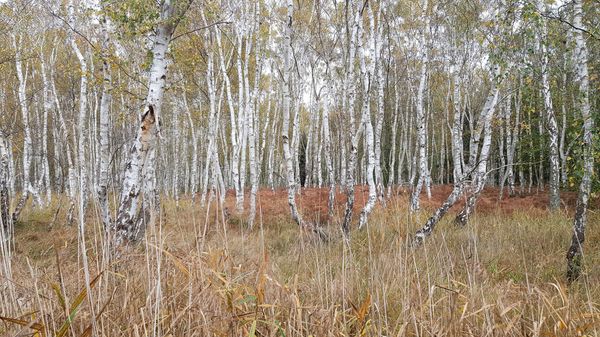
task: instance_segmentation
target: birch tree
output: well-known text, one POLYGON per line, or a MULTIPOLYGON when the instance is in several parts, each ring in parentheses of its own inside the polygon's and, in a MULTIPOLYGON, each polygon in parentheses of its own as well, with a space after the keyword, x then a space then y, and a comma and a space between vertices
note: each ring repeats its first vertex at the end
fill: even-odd
MULTIPOLYGON (((550 168, 549 197, 549 208, 554 211, 560 207, 560 197, 559 193, 560 183, 560 169, 559 146, 559 132, 553 105, 549 76, 550 69, 549 64, 549 55, 548 44, 549 44, 547 23, 545 19, 541 20, 541 35, 542 39, 541 44, 541 87, 544 104, 545 115, 547 122, 547 129, 549 137, 549 160, 550 168)), ((540 10, 546 10, 544 3, 539 1, 540 10)))
POLYGON ((303 226, 303 220, 298 210, 295 199, 296 191, 296 180, 294 167, 290 145, 290 121, 291 99, 291 75, 293 71, 293 63, 291 62, 293 5, 292 0, 288 0, 286 5, 287 7, 287 14, 284 27, 283 64, 282 74, 283 78, 282 89, 282 107, 283 111, 282 131, 283 159, 285 163, 285 170, 288 193, 288 203, 292 218, 298 225, 303 226))
POLYGON ((591 109, 589 97, 590 93, 588 66, 588 51, 583 32, 585 29, 582 18, 583 15, 582 0, 574 0, 574 6, 573 21, 576 49, 574 54, 576 67, 576 79, 579 86, 578 101, 583 123, 582 128, 583 142, 582 147, 583 153, 582 157, 583 163, 583 176, 580 183, 573 226, 573 235, 571 240, 571 244, 567 252, 567 279, 571 282, 577 279, 580 275, 583 255, 583 251, 582 246, 585 239, 585 229, 590 197, 592 177, 594 173, 593 144, 593 139, 594 121, 591 114, 591 109))
POLYGON ((418 146, 418 179, 413 191, 411 199, 411 210, 415 211, 420 208, 420 195, 422 190, 423 184, 425 184, 428 197, 431 198, 429 169, 427 164, 426 145, 427 140, 426 133, 426 117, 424 109, 424 95, 426 87, 427 75, 427 69, 429 61, 428 40, 428 36, 430 28, 430 17, 427 12, 428 8, 428 0, 421 0, 422 12, 421 17, 424 23, 424 27, 421 32, 420 49, 420 56, 421 63, 419 83, 417 91, 416 104, 417 148, 418 146))
POLYGON ((105 229, 108 230, 111 222, 107 198, 108 190, 109 171, 110 159, 109 136, 109 124, 110 118, 109 114, 111 101, 111 72, 109 62, 109 45, 110 41, 108 31, 106 14, 101 17, 101 53, 102 93, 99 111, 99 124, 100 147, 99 151, 100 157, 97 191, 98 200, 102 219, 105 229))
POLYGON ((358 50, 357 44, 358 36, 361 30, 361 12, 357 5, 354 1, 350 1, 347 5, 350 11, 352 20, 351 23, 347 23, 350 27, 351 32, 348 43, 348 59, 346 66, 345 90, 346 104, 343 104, 346 108, 349 119, 346 127, 348 134, 350 152, 348 158, 345 169, 345 191, 347 199, 345 207, 344 218, 342 224, 342 230, 345 236, 348 237, 352 218, 354 203, 355 175, 355 168, 360 137, 362 130, 362 122, 357 130, 355 123, 354 109, 356 98, 356 88, 354 72, 356 51, 358 50))
POLYGON ((113 228, 116 243, 120 244, 130 241, 135 241, 143 235, 148 224, 154 223, 156 215, 156 210, 159 206, 156 194, 154 179, 156 140, 158 132, 157 124, 160 118, 160 113, 166 81, 167 71, 167 52, 173 34, 179 22, 190 4, 190 2, 164 0, 160 6, 160 21, 156 26, 153 46, 151 50, 153 58, 148 81, 148 91, 136 138, 130 150, 130 156, 125 166, 123 185, 120 198, 119 206, 113 228))
POLYGON ((36 205, 43 205, 37 189, 33 186, 31 168, 32 162, 33 142, 31 132, 29 110, 29 101, 26 93, 28 72, 23 73, 23 68, 21 46, 23 39, 21 36, 17 36, 13 33, 12 37, 13 47, 15 51, 15 64, 16 72, 19 84, 17 89, 19 105, 21 111, 24 135, 23 139, 22 169, 23 167, 22 184, 22 195, 14 213, 13 221, 17 219, 29 196, 33 195, 36 205))
MULTIPOLYGON (((363 84, 363 102, 361 122, 364 129, 364 142, 366 150, 367 160, 366 178, 369 189, 368 199, 360 214, 359 223, 359 230, 366 225, 368 216, 372 211, 376 201, 377 195, 377 190, 376 163, 377 157, 375 149, 375 137, 373 125, 371 120, 370 105, 370 97, 371 79, 377 65, 376 58, 378 54, 376 50, 377 48, 377 37, 375 33, 375 24, 373 10, 369 4, 368 12, 371 29, 369 54, 372 57, 369 69, 367 69, 366 58, 364 48, 362 43, 359 44, 359 57, 361 77, 363 84)), ((378 115, 383 113, 383 107, 381 106, 378 115)), ((364 33, 364 28, 360 33, 364 33)))
POLYGON ((9 193, 9 166, 8 162, 9 160, 8 155, 7 138, 4 134, 5 130, 0 130, 0 229, 2 232, 1 238, 3 247, 11 239, 12 216, 10 212, 11 195, 9 193))

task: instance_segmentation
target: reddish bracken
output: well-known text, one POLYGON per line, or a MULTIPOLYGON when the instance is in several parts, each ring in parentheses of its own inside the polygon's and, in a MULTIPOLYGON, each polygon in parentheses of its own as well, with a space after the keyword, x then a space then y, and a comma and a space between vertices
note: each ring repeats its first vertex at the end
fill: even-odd
MULTIPOLYGON (((529 193, 517 194, 511 198, 506 190, 503 197, 499 201, 499 189, 494 187, 486 187, 477 203, 476 212, 486 214, 497 212, 504 212, 509 215, 516 211, 529 211, 538 214, 548 212, 548 191, 538 191, 534 189, 529 193)), ((328 188, 302 188, 297 197, 299 209, 305 220, 314 222, 325 223, 329 220, 327 207, 328 193, 328 188)), ((259 190, 257 200, 257 212, 265 222, 278 218, 285 219, 289 214, 289 208, 287 204, 287 189, 282 188, 274 190, 266 189, 259 190)), ((421 196, 421 204, 424 211, 432 211, 442 203, 452 191, 452 185, 434 185, 432 189, 432 196, 429 201, 424 191, 421 196)), ((364 205, 368 197, 368 186, 364 185, 355 187, 355 194, 354 215, 358 214, 364 205)), ((410 187, 399 187, 394 189, 388 204, 403 203, 408 205, 410 194, 410 187)), ((572 213, 575 207, 577 196, 577 192, 561 191, 561 207, 572 213)), ((334 218, 342 216, 347 197, 339 187, 336 193, 334 218)), ((227 192, 226 205, 229 209, 235 209, 235 192, 231 190, 227 192)), ((464 204, 464 197, 451 208, 450 213, 454 213, 461 209, 464 204)), ((600 208, 600 199, 594 199, 591 205, 592 210, 600 208)))

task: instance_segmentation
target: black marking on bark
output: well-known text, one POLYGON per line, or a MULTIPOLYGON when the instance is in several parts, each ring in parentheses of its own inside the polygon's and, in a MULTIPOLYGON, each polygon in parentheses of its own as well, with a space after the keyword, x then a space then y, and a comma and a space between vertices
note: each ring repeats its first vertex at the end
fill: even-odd
MULTIPOLYGON (((153 105, 152 104, 148 104, 146 112, 142 115, 142 120, 141 118, 142 123, 145 122, 146 118, 147 118, 149 117, 153 119, 148 121, 152 124, 153 123, 154 123, 155 114, 153 105)), ((143 123, 142 128, 143 130, 145 127, 143 123)))

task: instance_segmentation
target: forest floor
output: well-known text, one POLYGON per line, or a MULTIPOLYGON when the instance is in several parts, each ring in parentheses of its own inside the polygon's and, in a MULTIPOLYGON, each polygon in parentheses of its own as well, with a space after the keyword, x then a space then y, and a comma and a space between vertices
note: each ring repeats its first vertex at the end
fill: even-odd
MULTIPOLYGON (((576 192, 562 192, 563 208, 553 214, 547 210, 547 193, 535 192, 498 200, 498 189, 486 189, 468 226, 457 229, 451 222, 459 206, 453 208, 422 248, 413 249, 408 243, 414 232, 451 191, 451 186, 435 186, 430 200, 423 194, 421 212, 408 212, 409 189, 396 189, 385 207, 377 205, 365 230, 352 229, 350 242, 342 239, 338 224, 346 198, 338 193, 334 218, 327 220, 327 189, 303 189, 298 199, 299 209, 307 220, 317 222, 330 233, 330 242, 323 242, 290 221, 286 190, 260 190, 255 228, 247 229, 244 215, 235 214, 235 197, 228 192, 224 212, 214 203, 204 208, 187 196, 178 202, 165 198, 159 226, 150 227, 143 243, 114 251, 107 247, 96 207, 91 205, 86 216, 86 250, 91 278, 91 296, 87 296, 78 227, 64 225, 66 199, 54 201, 48 209, 26 209, 15 229, 15 248, 10 275, 0 274, 0 337, 44 331, 37 336, 90 336, 93 330, 100 336, 473 336, 600 336, 600 200, 594 200, 588 219, 583 276, 572 285, 565 284, 566 250, 569 245, 576 192)), ((356 187, 355 220, 366 198, 367 187, 356 187)))
MULTIPOLYGON (((529 193, 526 188, 521 194, 517 188, 515 196, 510 197, 506 188, 503 197, 499 199, 499 188, 486 187, 477 203, 476 212, 483 214, 489 214, 499 212, 510 215, 516 211, 523 212, 529 212, 533 214, 546 213, 549 198, 546 191, 538 191, 534 186, 529 193)), ((298 207, 306 220, 322 224, 328 221, 328 212, 327 205, 329 188, 303 188, 297 198, 298 207)), ((257 197, 257 212, 262 213, 263 221, 270 222, 275 219, 289 217, 289 208, 287 202, 287 189, 280 188, 275 190, 267 189, 260 190, 257 197)), ((421 205, 427 212, 431 212, 441 205, 452 191, 452 185, 437 185, 432 187, 430 200, 422 191, 421 205)), ((561 191, 561 207, 563 212, 574 212, 577 198, 577 192, 569 191, 561 191)), ((358 214, 368 199, 368 186, 356 186, 355 191, 354 215, 358 214)), ((407 204, 411 191, 409 187, 396 187, 391 194, 391 204, 402 203, 407 204)), ((346 196, 338 187, 335 198, 335 212, 333 221, 339 221, 343 215, 346 200, 346 196)), ((230 213, 235 213, 235 203, 234 190, 229 190, 225 205, 230 213)), ((458 212, 464 204, 465 197, 456 203, 449 211, 449 217, 458 212)), ((592 200, 591 209, 600 209, 600 197, 592 200)))

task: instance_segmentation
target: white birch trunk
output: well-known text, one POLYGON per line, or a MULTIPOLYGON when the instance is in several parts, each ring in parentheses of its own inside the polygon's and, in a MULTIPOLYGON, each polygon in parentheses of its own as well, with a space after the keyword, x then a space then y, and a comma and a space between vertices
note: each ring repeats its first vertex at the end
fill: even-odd
POLYGON ((110 116, 109 116, 111 100, 111 73, 108 59, 109 37, 107 29, 107 20, 104 16, 102 19, 102 49, 101 53, 102 57, 102 73, 103 77, 102 86, 102 93, 99 111, 99 134, 100 138, 99 161, 99 173, 97 189, 97 194, 100 208, 101 216, 105 229, 109 231, 111 220, 108 204, 108 185, 109 175, 110 155, 109 138, 110 116))
MULTIPOLYGON (((12 217, 10 213, 10 206, 11 198, 9 189, 10 181, 9 160, 7 139, 0 129, 0 232, 0 245, 2 248, 2 253, 9 253, 12 238, 12 217)), ((10 256, 9 254, 3 254, 2 256, 6 258, 10 256)))
POLYGON ((333 81, 328 77, 328 86, 329 102, 324 107, 322 116, 323 138, 324 147, 323 148, 327 173, 329 189, 328 198, 328 218, 330 222, 333 217, 334 213, 335 192, 336 190, 335 179, 335 175, 331 150, 331 132, 329 124, 329 110, 333 103, 335 98, 334 94, 333 81))
MULTIPOLYGON (((391 197, 393 185, 397 182, 396 177, 396 169, 397 135, 398 125, 399 103, 399 95, 398 91, 397 84, 393 84, 394 88, 394 101, 393 120, 391 141, 391 145, 389 169, 390 171, 388 179, 387 198, 391 197)), ((396 70, 394 74, 397 74, 396 70)))
POLYGON ((149 75, 148 92, 144 112, 141 116, 136 139, 131 149, 129 158, 125 167, 123 186, 120 199, 119 208, 113 228, 115 232, 115 243, 121 244, 131 241, 135 241, 143 236, 147 225, 154 222, 155 210, 159 207, 156 195, 155 174, 154 176, 156 138, 159 131, 157 125, 160 118, 160 108, 162 104, 167 72, 167 61, 166 54, 175 26, 173 19, 174 8, 169 0, 165 0, 160 8, 161 20, 156 29, 156 35, 152 49, 153 59, 149 75), (139 206, 142 188, 144 193, 141 210, 139 206))
MULTIPOLYGON (((368 12, 371 24, 371 44, 369 52, 372 58, 370 69, 367 69, 364 47, 359 48, 359 55, 361 74, 363 85, 363 108, 361 122, 364 128, 364 141, 366 152, 367 161, 366 172, 366 179, 369 190, 368 199, 360 214, 358 228, 361 229, 367 224, 367 220, 374 207, 377 197, 378 185, 377 187, 376 167, 375 136, 371 119, 370 106, 370 87, 371 76, 374 72, 377 65, 375 58, 377 54, 376 49, 377 39, 374 33, 374 24, 373 12, 369 5, 368 12)), ((378 109, 377 114, 383 114, 383 107, 378 105, 378 109)))
MULTIPOLYGON (((375 141, 374 148, 375 179, 377 191, 380 202, 385 203, 385 189, 383 181, 383 173, 381 165, 382 144, 381 139, 382 137, 383 123, 385 115, 384 94, 384 75, 383 71, 384 53, 385 48, 382 37, 383 33, 382 12, 383 3, 379 8, 378 12, 377 29, 372 29, 375 35, 374 38, 374 49, 376 61, 374 63, 374 72, 376 77, 377 97, 377 109, 374 140, 375 141)), ((371 18, 371 25, 374 26, 375 22, 371 18)), ((370 14, 370 18, 374 15, 370 14)), ((369 7, 371 13, 370 5, 369 7)))
POLYGON ((560 206, 560 197, 559 193, 560 183, 560 169, 559 146, 559 132, 554 110, 550 88, 549 71, 549 60, 547 47, 548 41, 548 36, 546 19, 542 19, 541 64, 541 73, 542 79, 541 87, 544 103, 544 107, 547 124, 547 129, 549 137, 549 157, 550 171, 549 194, 549 206, 550 210, 557 210, 560 206))
POLYGON ((582 128, 583 138, 583 166, 584 170, 582 179, 580 183, 575 215, 573 225, 573 234, 570 246, 567 253, 567 279, 571 282, 577 279, 580 274, 583 255, 583 250, 582 246, 585 239, 585 228, 587 220, 587 214, 589 203, 592 179, 594 172, 593 147, 593 134, 594 124, 589 99, 590 91, 588 69, 588 51, 582 30, 585 30, 582 20, 583 15, 582 0, 574 0, 574 18, 576 49, 575 54, 577 69, 576 78, 579 85, 579 102, 583 124, 582 128))
MULTIPOLYGON (((87 112, 87 88, 88 80, 87 76, 88 70, 87 65, 87 61, 80 50, 76 42, 72 32, 69 32, 69 43, 78 60, 81 74, 80 82, 79 105, 77 124, 77 173, 79 188, 79 211, 83 213, 85 208, 86 182, 86 172, 85 165, 86 161, 85 154, 85 124, 87 112)), ((74 29, 75 25, 74 16, 74 7, 72 1, 69 4, 69 20, 70 26, 74 29)), ((79 216, 84 216, 81 213, 79 216)))
POLYGON ((355 175, 358 147, 362 129, 362 122, 357 130, 355 123, 354 109, 356 98, 356 87, 354 75, 354 66, 358 35, 361 30, 361 22, 360 11, 352 0, 349 5, 354 11, 349 44, 349 55, 346 73, 346 92, 348 96, 347 105, 347 112, 349 115, 349 122, 347 126, 348 139, 350 140, 350 151, 346 165, 346 173, 345 191, 347 198, 342 226, 343 233, 348 239, 353 212, 354 202, 355 175))
MULTIPOLYGON (((258 189, 259 177, 258 167, 260 164, 260 157, 257 152, 257 131, 258 125, 257 121, 260 114, 260 103, 259 88, 264 56, 260 49, 259 35, 257 32, 256 37, 255 64, 255 69, 253 89, 250 99, 250 104, 247 119, 248 131, 250 184, 251 184, 250 197, 250 211, 248 219, 248 226, 252 229, 256 215, 256 202, 258 189)), ((258 29, 258 23, 259 3, 255 3, 254 31, 258 29)))
POLYGON ((426 147, 427 143, 426 126, 426 115, 424 109, 424 95, 427 78, 427 71, 429 60, 429 55, 427 43, 428 39, 430 20, 427 12, 428 0, 423 0, 421 4, 423 9, 422 18, 425 22, 425 26, 422 31, 421 44, 422 52, 419 84, 417 92, 416 113, 417 138, 418 158, 418 176, 417 183, 413 191, 411 198, 411 210, 415 211, 420 209, 420 195, 424 183, 428 187, 429 172, 427 162, 426 147))
POLYGON ((43 53, 40 53, 41 74, 43 86, 43 113, 42 138, 41 159, 42 163, 41 168, 42 172, 40 179, 43 183, 39 185, 44 187, 45 193, 45 197, 44 206, 48 206, 50 204, 52 197, 52 183, 50 177, 50 169, 48 157, 48 122, 49 114, 52 108, 52 101, 50 93, 50 89, 47 76, 45 59, 43 53))
POLYGON ((15 64, 18 81, 17 93, 22 116, 23 128, 23 160, 22 195, 14 214, 15 214, 17 218, 30 194, 33 195, 36 205, 41 205, 42 203, 39 195, 37 189, 35 189, 32 183, 32 178, 31 167, 32 161, 33 143, 29 118, 29 113, 28 102, 26 92, 27 73, 23 74, 21 47, 21 37, 17 43, 17 37, 13 35, 12 38, 13 46, 15 50, 15 64))
POLYGON ((190 189, 192 195, 192 199, 195 200, 195 196, 197 192, 198 162, 198 140, 196 131, 188 101, 186 92, 183 90, 182 98, 183 100, 184 108, 189 126, 191 135, 192 143, 191 163, 190 184, 191 184, 190 189))
POLYGON ((230 126, 231 148, 232 147, 230 168, 232 177, 232 182, 236 192, 236 208, 239 212, 241 207, 243 209, 243 196, 240 196, 239 185, 240 187, 239 161, 240 163, 238 147, 238 123, 236 117, 236 111, 234 107, 233 96, 231 86, 231 82, 227 70, 223 48, 221 41, 221 32, 217 31, 215 34, 219 55, 219 62, 222 75, 225 85, 227 97, 228 108, 230 116, 230 126), (239 198, 241 198, 241 203, 239 199, 239 198))
POLYGON ((288 204, 290 208, 292 218, 298 225, 303 226, 303 220, 297 208, 295 199, 296 191, 296 180, 292 155, 290 147, 289 130, 290 126, 291 94, 291 75, 293 71, 293 64, 291 61, 291 44, 293 4, 291 0, 287 0, 287 13, 285 30, 283 51, 284 55, 283 76, 283 111, 282 138, 283 154, 285 166, 286 178, 288 193, 288 204))
POLYGON ((417 231, 413 243, 416 245, 422 244, 426 237, 430 236, 436 225, 448 211, 458 200, 463 193, 464 185, 463 158, 463 124, 460 93, 461 87, 460 77, 456 68, 456 64, 453 64, 452 79, 454 84, 452 100, 454 113, 453 121, 451 129, 452 147, 453 171, 453 189, 451 193, 444 202, 427 221, 424 226, 417 231))
MULTIPOLYGON (((492 87, 486 101, 480 118, 483 123, 483 140, 477 163, 476 171, 472 175, 472 191, 467 200, 464 207, 457 215, 454 222, 462 226, 466 225, 474 209, 476 203, 485 185, 487 173, 487 163, 489 158, 492 134, 492 121, 498 100, 499 92, 499 88, 498 83, 500 74, 498 67, 492 74, 492 87)), ((476 160, 473 160, 470 164, 467 173, 474 169, 471 163, 475 164, 476 160)))

